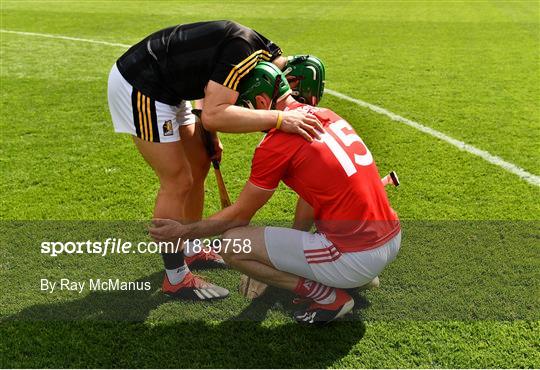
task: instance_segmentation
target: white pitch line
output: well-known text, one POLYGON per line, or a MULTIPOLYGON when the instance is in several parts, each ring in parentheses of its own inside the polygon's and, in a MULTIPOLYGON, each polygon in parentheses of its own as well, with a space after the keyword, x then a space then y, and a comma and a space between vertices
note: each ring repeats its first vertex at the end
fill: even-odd
MULTIPOLYGON (((402 123, 441 140, 462 150, 479 157, 490 163, 499 167, 517 176, 531 184, 536 186, 540 186, 540 177, 525 170, 524 169, 486 151, 477 148, 462 141, 453 138, 439 131, 403 117, 376 105, 349 96, 333 90, 326 88, 325 92, 336 97, 353 103, 387 117, 394 121, 402 123)), ((79 38, 59 35, 27 32, 0 29, 0 33, 6 33, 66 40, 91 43, 124 48, 130 47, 130 45, 122 44, 90 39, 79 38)))
POLYGON ((49 34, 37 33, 29 32, 15 31, 0 29, 0 32, 4 33, 8 33, 22 35, 31 36, 35 36, 48 38, 59 39, 74 41, 85 42, 89 43, 100 44, 109 46, 122 47, 126 48, 131 46, 125 44, 117 43, 113 43, 104 41, 88 39, 72 37, 59 35, 49 34))
POLYGON ((479 157, 490 163, 500 167, 507 171, 516 175, 522 179, 533 185, 540 186, 540 177, 525 170, 505 160, 486 151, 477 148, 464 142, 453 138, 439 131, 396 114, 376 105, 354 98, 333 90, 325 88, 325 92, 336 97, 356 104, 369 109, 379 114, 386 116, 394 121, 402 123, 441 140, 462 150, 479 157))

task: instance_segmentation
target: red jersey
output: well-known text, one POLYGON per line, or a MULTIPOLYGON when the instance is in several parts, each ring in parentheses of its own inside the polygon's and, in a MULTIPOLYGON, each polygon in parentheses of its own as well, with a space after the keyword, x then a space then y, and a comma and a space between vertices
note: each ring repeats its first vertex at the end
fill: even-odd
POLYGON ((398 233, 400 229, 397 215, 390 206, 389 202, 371 153, 351 126, 331 110, 295 103, 286 108, 286 110, 303 110, 315 115, 321 122, 325 130, 321 138, 310 143, 298 135, 286 133, 275 129, 270 131, 255 150, 249 182, 266 190, 274 190, 281 180, 314 208, 316 228, 322 233, 342 252, 354 252, 375 248, 385 243, 398 233))

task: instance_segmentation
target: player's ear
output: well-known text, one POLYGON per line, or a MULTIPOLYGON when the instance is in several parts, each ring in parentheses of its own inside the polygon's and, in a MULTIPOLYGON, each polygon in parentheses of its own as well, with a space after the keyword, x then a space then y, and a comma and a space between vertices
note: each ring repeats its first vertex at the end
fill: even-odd
POLYGON ((255 97, 256 103, 256 109, 259 109, 268 110, 270 106, 270 99, 265 95, 267 94, 260 94, 255 97))

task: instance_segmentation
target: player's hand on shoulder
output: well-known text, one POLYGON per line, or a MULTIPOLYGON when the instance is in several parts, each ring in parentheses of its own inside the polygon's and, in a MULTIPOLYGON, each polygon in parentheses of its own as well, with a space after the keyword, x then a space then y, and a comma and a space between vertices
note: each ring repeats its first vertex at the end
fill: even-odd
POLYGON ((188 228, 187 225, 184 225, 177 221, 169 219, 152 219, 152 225, 149 230, 151 236, 155 241, 176 242, 186 234, 188 228))
POLYGON ((294 110, 292 111, 288 111, 282 112, 282 122, 280 130, 289 133, 299 134, 307 140, 311 142, 313 138, 317 139, 321 138, 319 132, 323 132, 323 128, 316 116, 310 113, 294 110))

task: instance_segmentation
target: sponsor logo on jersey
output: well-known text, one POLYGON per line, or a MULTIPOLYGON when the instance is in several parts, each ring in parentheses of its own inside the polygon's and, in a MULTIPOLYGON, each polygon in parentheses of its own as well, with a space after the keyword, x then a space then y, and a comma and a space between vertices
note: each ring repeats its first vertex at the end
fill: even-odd
POLYGON ((163 125, 163 135, 166 136, 172 136, 173 134, 173 125, 171 120, 167 120, 163 125))

